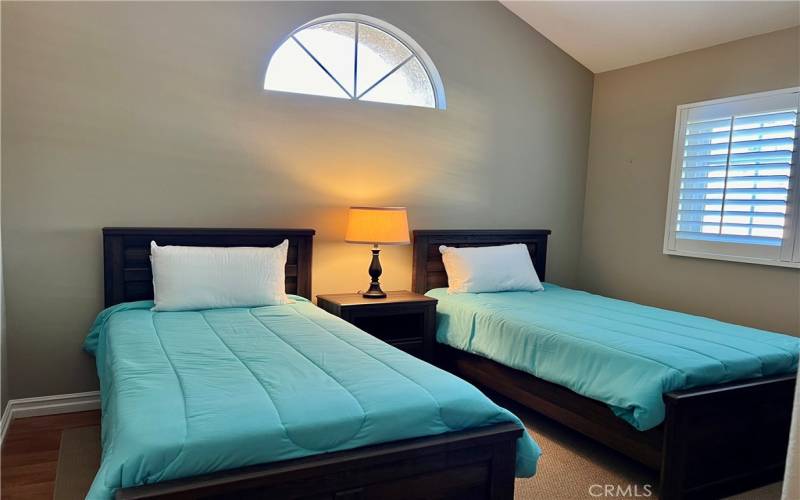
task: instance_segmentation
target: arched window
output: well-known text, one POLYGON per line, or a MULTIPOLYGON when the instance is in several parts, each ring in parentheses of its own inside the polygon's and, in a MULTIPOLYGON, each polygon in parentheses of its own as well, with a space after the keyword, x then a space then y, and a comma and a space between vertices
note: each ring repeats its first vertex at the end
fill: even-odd
POLYGON ((356 100, 369 101, 445 109, 445 97, 440 77, 432 61, 416 42, 394 26, 374 18, 353 14, 343 14, 318 18, 296 29, 278 48, 272 56, 266 72, 264 88, 268 90, 308 94, 356 100))

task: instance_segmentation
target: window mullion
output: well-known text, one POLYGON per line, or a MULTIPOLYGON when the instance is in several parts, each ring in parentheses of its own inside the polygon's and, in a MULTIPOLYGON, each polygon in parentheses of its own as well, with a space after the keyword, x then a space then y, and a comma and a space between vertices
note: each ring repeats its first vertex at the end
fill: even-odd
POLYGON ((355 27, 354 50, 354 73, 353 90, 351 98, 356 99, 357 90, 358 88, 357 84, 358 66, 358 60, 359 38, 359 22, 355 22, 355 27))
POLYGON ((312 58, 315 62, 351 99, 353 96, 328 70, 294 35, 292 38, 303 50, 308 56, 312 58))
POLYGON ((360 99, 366 94, 393 74, 403 66, 409 61, 415 57, 413 53, 404 60, 368 88, 363 92, 357 96, 357 99, 360 99))

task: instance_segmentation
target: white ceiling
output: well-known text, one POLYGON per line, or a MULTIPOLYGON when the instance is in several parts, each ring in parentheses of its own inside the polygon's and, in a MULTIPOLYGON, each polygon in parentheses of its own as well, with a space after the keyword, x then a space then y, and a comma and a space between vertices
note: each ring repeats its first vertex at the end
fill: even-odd
POLYGON ((739 39, 800 25, 800 1, 604 1, 531 1, 499 0, 509 9, 593 72, 598 73, 739 39))

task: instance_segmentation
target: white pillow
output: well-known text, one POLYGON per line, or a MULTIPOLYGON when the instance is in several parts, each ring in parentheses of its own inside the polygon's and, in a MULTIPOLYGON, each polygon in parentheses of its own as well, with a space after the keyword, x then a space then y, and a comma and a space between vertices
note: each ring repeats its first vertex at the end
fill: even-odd
POLYGON ((522 244, 511 244, 500 246, 474 247, 454 247, 440 246, 439 248, 448 277, 449 285, 448 292, 452 294, 459 293, 468 293, 511 291, 541 291, 543 287, 536 273, 526 245, 522 244))
POLYGON ((154 293, 154 311, 174 311, 234 307, 251 307, 291 303, 285 292, 285 268, 289 240, 285 240, 275 248, 233 247, 158 246, 155 242, 151 242, 151 257, 154 293))

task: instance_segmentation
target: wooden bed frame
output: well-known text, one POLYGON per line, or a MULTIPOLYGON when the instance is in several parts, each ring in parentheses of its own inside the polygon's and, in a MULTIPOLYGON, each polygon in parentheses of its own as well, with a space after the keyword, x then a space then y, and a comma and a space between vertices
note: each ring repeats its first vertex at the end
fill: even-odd
MULTIPOLYGON (((511 423, 480 428, 388 443, 285 461, 223 471, 212 474, 117 490, 116 498, 121 500, 153 498, 187 499, 210 498, 263 499, 305 498, 346 500, 353 499, 513 499, 517 439, 523 431, 511 423)), ((210 229, 188 228, 103 228, 106 307, 128 301, 151 299, 153 294, 149 253, 151 240, 161 245, 220 246, 275 246, 285 239, 289 240, 286 274, 286 292, 310 298, 313 229, 210 229)))
MULTIPOLYGON (((606 405, 544 380, 485 358, 439 344, 437 348, 437 363, 456 374, 518 402, 600 442, 660 472, 660 497, 665 500, 719 498, 780 480, 784 471, 792 409, 793 393, 796 375, 767 377, 664 394, 666 413, 665 423, 642 433, 614 415, 606 405)), ((447 279, 438 246, 479 246, 519 243, 527 245, 539 277, 544 281, 549 230, 414 230, 413 265, 413 291, 420 293, 447 285, 447 279)))

